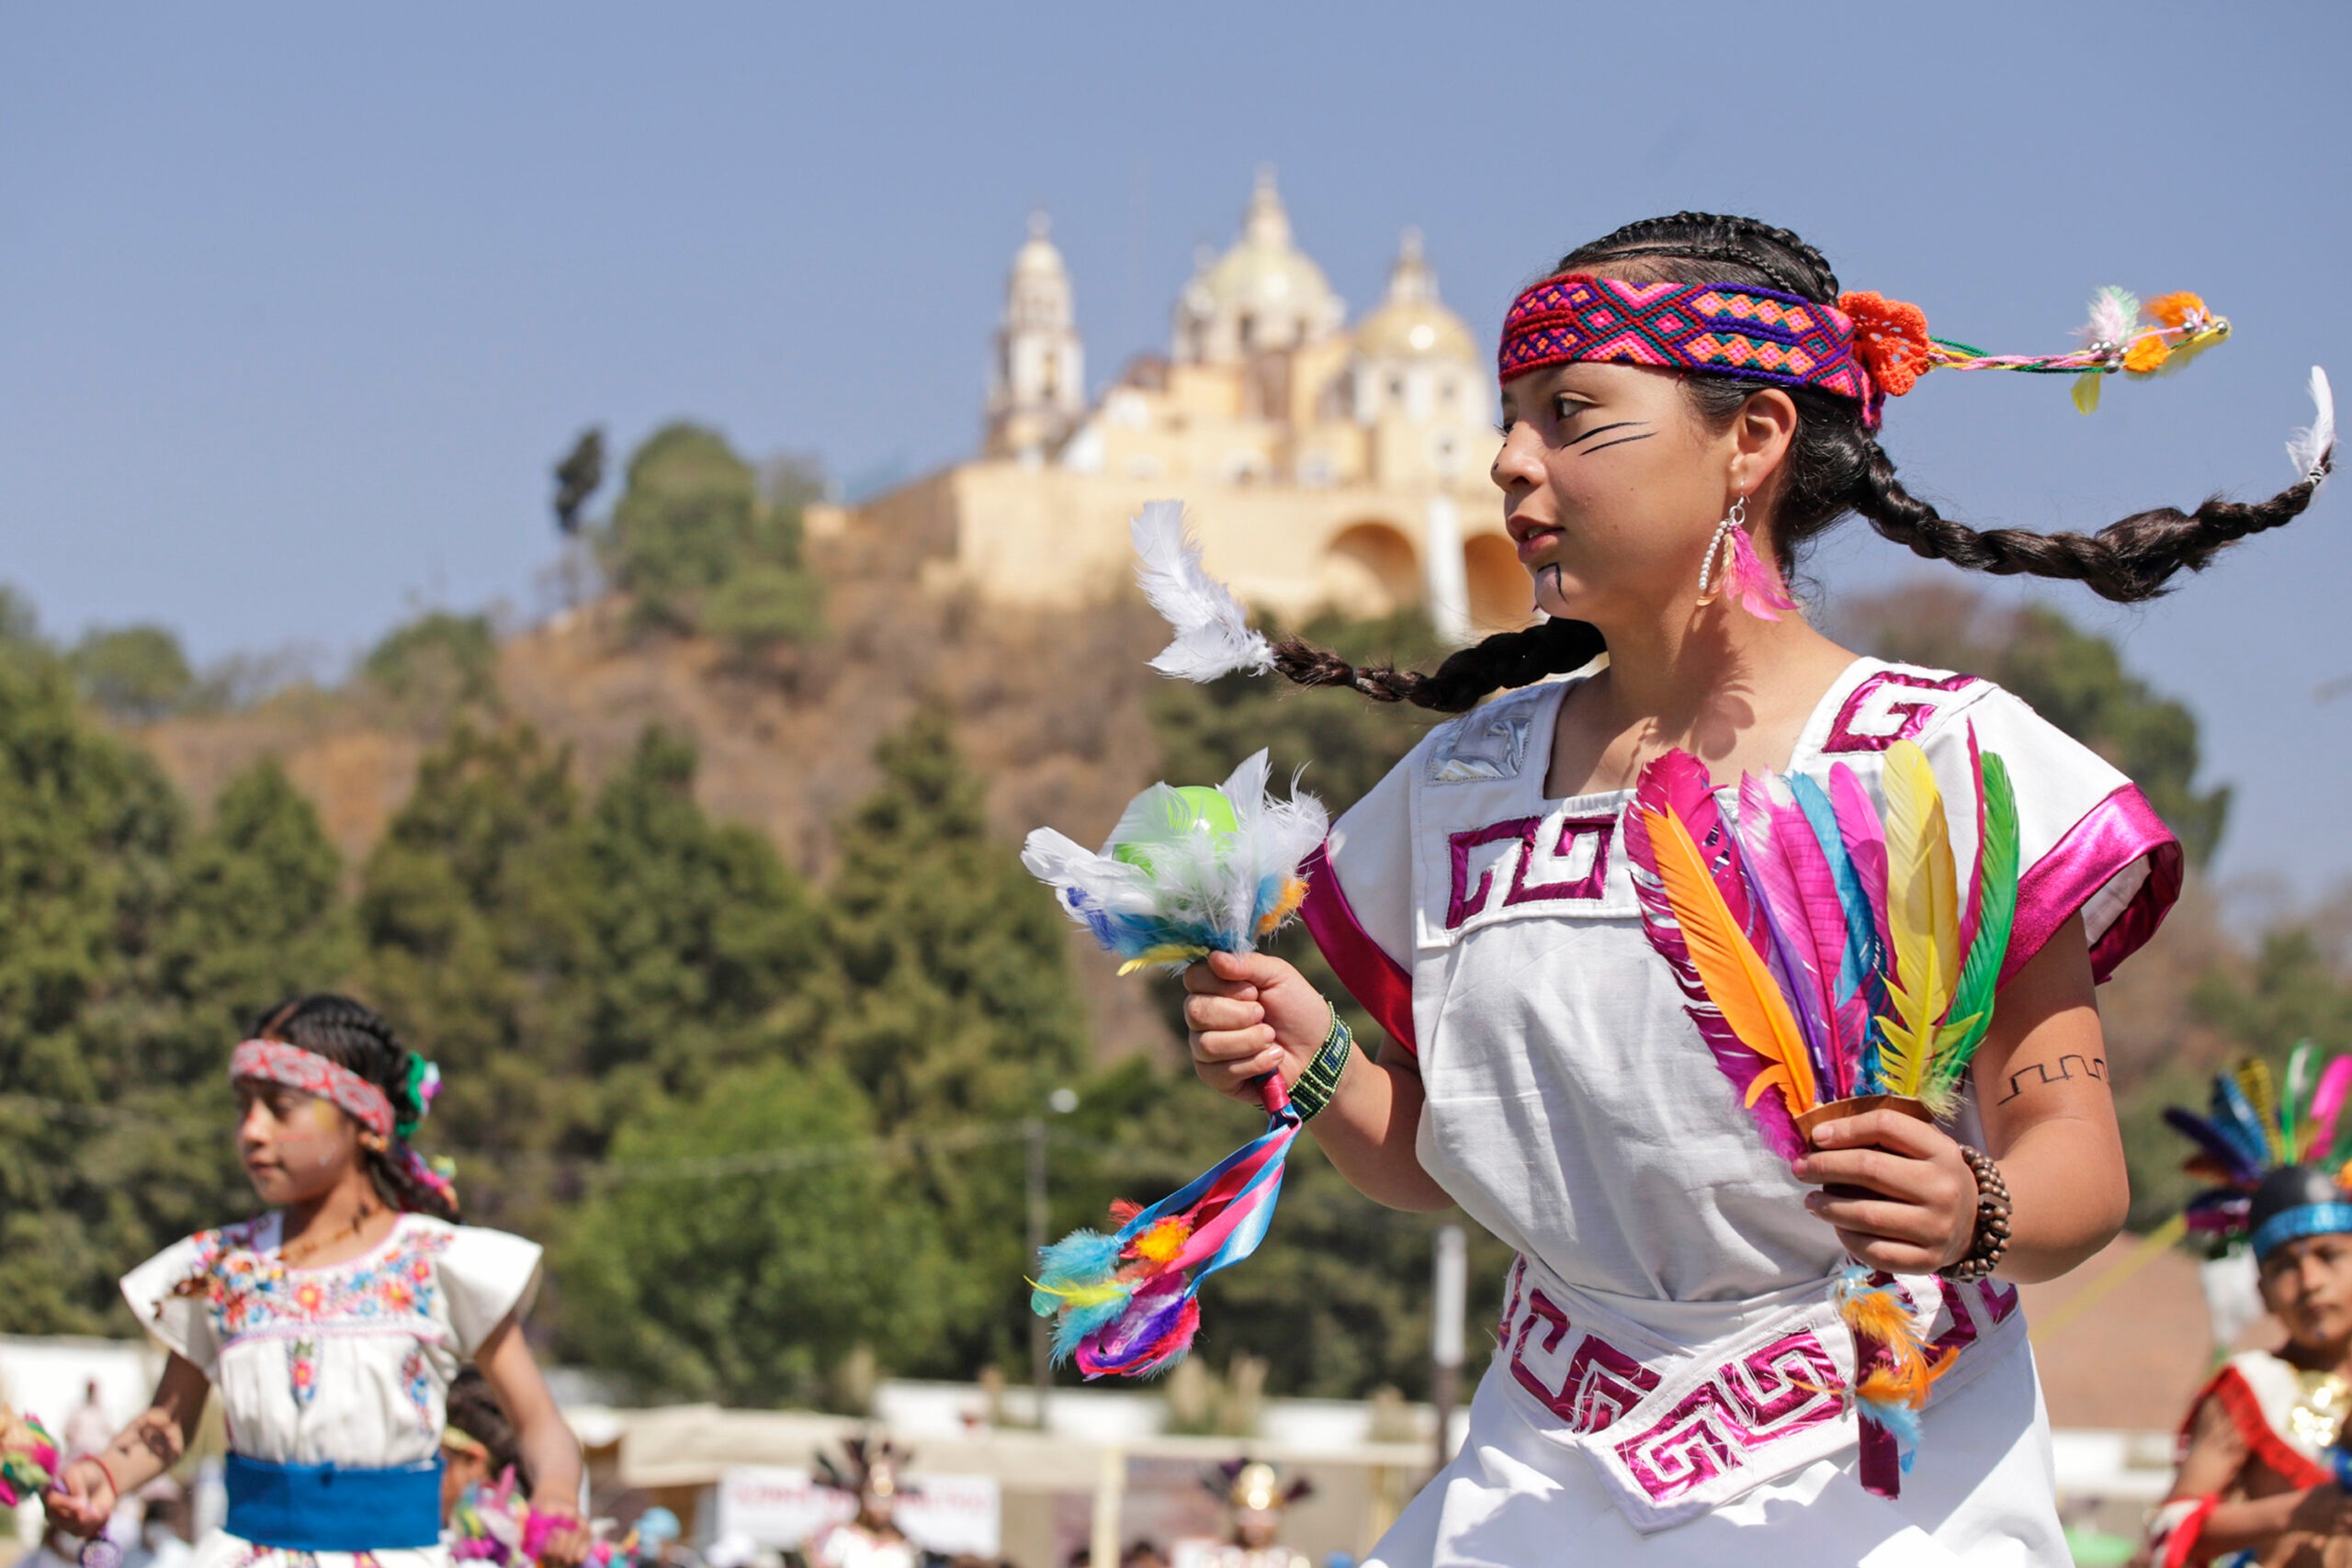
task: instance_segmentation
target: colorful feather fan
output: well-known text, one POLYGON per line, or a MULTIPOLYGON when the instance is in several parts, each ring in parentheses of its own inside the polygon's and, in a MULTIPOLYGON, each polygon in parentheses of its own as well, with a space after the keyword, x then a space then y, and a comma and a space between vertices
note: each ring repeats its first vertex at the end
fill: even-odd
POLYGON ((60 1454, 55 1442, 34 1416, 19 1415, 0 1404, 0 1507, 13 1507, 25 1499, 36 1496, 51 1487, 60 1466, 60 1454))
MULTIPOLYGON (((2015 795, 2001 758, 1979 754, 1972 730, 1968 745, 1976 808, 1976 860, 1963 906, 1943 799, 1923 750, 1905 740, 1886 751, 1883 813, 1849 767, 1834 766, 1826 787, 1806 776, 1743 778, 1736 829, 1727 829, 1703 763, 1675 750, 1645 769, 1625 820, 1625 840, 1647 937, 1674 971, 1690 1016, 1767 1145, 1793 1163, 1807 1151, 1804 1129, 1828 1108, 1879 1095, 1915 1102, 1924 1115, 1948 1115, 1989 1025, 2016 911, 2019 848, 2015 795)), ((1863 1481, 1871 1489, 1893 1495, 1916 1438, 1918 1409, 1946 1362, 1930 1362, 1898 1294, 1885 1278, 1856 1264, 1839 1277, 1837 1300, 1857 1343, 1857 1405, 1863 1417, 1863 1481)))
MULTIPOLYGON (((1250 952, 1296 912, 1306 890, 1297 868, 1327 835, 1328 817, 1319 801, 1295 791, 1287 802, 1267 797, 1268 757, 1261 750, 1216 789, 1154 785, 1129 806, 1102 852, 1091 852, 1049 829, 1030 835, 1023 864, 1055 887, 1065 911, 1123 961, 1122 974, 1149 964, 1180 968, 1214 952, 1250 952)), ((1249 1257, 1263 1238, 1278 1199, 1286 1155, 1302 1122, 1277 1076, 1261 1083, 1270 1120, 1265 1133, 1182 1189, 1149 1207, 1114 1205, 1114 1231, 1080 1230, 1043 1250, 1031 1300, 1035 1314, 1056 1318, 1056 1361, 1075 1360, 1086 1377, 1153 1374, 1170 1368, 1187 1352, 1199 1325, 1198 1288, 1207 1277, 1249 1257)))

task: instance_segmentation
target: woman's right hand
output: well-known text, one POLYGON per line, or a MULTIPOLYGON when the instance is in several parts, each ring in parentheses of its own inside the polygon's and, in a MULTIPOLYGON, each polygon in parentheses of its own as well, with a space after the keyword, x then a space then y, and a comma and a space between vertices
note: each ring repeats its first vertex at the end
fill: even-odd
POLYGON ((1184 1013, 1196 1075, 1218 1093, 1253 1105, 1262 1101, 1255 1080, 1278 1070, 1286 1085, 1296 1081, 1328 1037, 1331 1007, 1290 963, 1265 954, 1217 953, 1186 969, 1183 979, 1188 994, 1184 1013))
POLYGON ((43 1496, 45 1510, 51 1525, 85 1539, 96 1536, 110 1519, 119 1500, 103 1465, 85 1457, 69 1463, 43 1496))

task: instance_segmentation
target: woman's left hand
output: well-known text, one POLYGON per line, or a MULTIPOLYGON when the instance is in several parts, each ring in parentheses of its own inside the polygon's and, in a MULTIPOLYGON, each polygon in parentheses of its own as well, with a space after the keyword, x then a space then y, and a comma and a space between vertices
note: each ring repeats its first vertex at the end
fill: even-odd
POLYGON ((571 1505, 561 1502, 542 1503, 535 1499, 531 1506, 530 1533, 537 1537, 533 1555, 542 1568, 576 1568, 586 1559, 591 1544, 590 1533, 571 1505))
POLYGON ((1849 1253, 1860 1262, 1887 1272, 1934 1273, 1967 1256, 1973 1243, 1978 1196, 1975 1179, 1956 1142, 1938 1127, 1883 1108, 1823 1124, 1814 1130, 1815 1149, 1793 1167, 1799 1180, 1829 1190, 1806 1195, 1806 1207, 1834 1227, 1849 1253))

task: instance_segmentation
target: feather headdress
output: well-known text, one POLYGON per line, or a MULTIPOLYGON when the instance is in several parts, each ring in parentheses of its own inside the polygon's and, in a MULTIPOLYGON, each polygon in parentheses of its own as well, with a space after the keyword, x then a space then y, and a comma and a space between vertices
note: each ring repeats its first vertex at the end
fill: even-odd
MULTIPOLYGON (((1803 775, 1742 778, 1736 830, 1726 825, 1704 764, 1678 750, 1645 767, 1625 818, 1625 841, 1647 938, 1674 972, 1690 1017, 1767 1146, 1793 1163, 1806 1152, 1805 1118, 1827 1105, 1866 1095, 1904 1096, 1939 1116, 1951 1111, 1993 1016, 1995 991, 2012 931, 2018 889, 2018 832, 2015 796, 2001 758, 1980 753, 1971 730, 1968 750, 1976 812, 1976 859, 1963 904, 1943 798, 1923 750, 1905 739, 1886 750, 1883 811, 1845 763, 1833 767, 1827 786, 1803 775)), ((1856 1404, 1863 1418, 1864 1485, 1894 1495, 1930 1385, 1950 1362, 1928 1359, 1906 1305, 1885 1279, 1857 1264, 1839 1277, 1836 1300, 1857 1344, 1856 1404)))
MULTIPOLYGON (((1268 796, 1269 755, 1261 750, 1216 788, 1155 785, 1132 801, 1100 853, 1047 829, 1031 833, 1023 857, 1027 869, 1053 886, 1066 913, 1122 960, 1122 974, 1150 964, 1178 969, 1214 952, 1250 952, 1296 913, 1306 890, 1298 868, 1328 833, 1328 813, 1315 797, 1295 790, 1287 801, 1268 796)), ((1199 1325, 1198 1289, 1207 1277, 1249 1257, 1262 1239, 1278 1200, 1285 1157, 1302 1121, 1277 1077, 1261 1085, 1270 1120, 1265 1133, 1182 1189, 1151 1206, 1114 1205, 1113 1232, 1081 1230, 1044 1249, 1033 1284, 1032 1310, 1056 1319, 1056 1360, 1075 1359, 1086 1376, 1156 1373, 1184 1355, 1199 1325)))
POLYGON ((2352 1054, 2338 1055, 2315 1072, 2312 1044, 2305 1040, 2290 1052, 2283 1087, 2262 1058, 2245 1055, 2215 1076, 2204 1114, 2177 1105, 2165 1108, 2164 1119, 2192 1145, 2183 1168, 2211 1184, 2189 1199, 2185 1213, 2190 1230, 2225 1244, 2245 1236, 2256 1225, 2257 1195, 2284 1172, 2302 1169, 2327 1179, 2312 1184, 2318 1191, 2352 1187, 2352 1126, 2343 1125, 2342 1112, 2352 1084, 2352 1054))

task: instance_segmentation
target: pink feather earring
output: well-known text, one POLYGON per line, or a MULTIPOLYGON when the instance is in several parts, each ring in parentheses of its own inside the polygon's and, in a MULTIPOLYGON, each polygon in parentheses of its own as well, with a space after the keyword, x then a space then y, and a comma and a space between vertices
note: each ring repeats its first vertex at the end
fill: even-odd
POLYGON ((1798 609, 1773 567, 1758 555, 1745 527, 1747 506, 1744 492, 1719 524, 1702 560, 1699 584, 1699 604, 1706 605, 1725 591, 1751 615, 1766 620, 1779 621, 1781 613, 1798 609), (1716 586, 1716 564, 1723 560, 1720 586, 1716 586))

